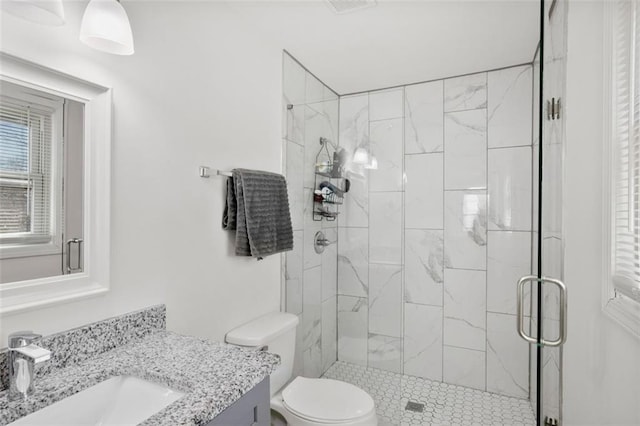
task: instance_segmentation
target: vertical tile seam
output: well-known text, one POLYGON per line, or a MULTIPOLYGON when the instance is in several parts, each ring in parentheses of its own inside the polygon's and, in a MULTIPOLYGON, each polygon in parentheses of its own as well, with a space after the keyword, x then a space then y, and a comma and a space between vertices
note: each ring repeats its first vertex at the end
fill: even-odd
MULTIPOLYGON (((371 222, 370 218, 371 214, 371 203, 370 180, 370 172, 364 172, 366 176, 366 189, 368 201, 367 222, 367 255, 367 277, 368 275, 367 283, 366 304, 367 308, 366 329, 366 333, 365 337, 366 341, 366 346, 365 361, 368 368, 371 368, 369 364, 369 354, 370 346, 369 342, 370 330, 370 314, 369 301, 371 289, 370 281, 371 249, 371 222)), ((367 148, 372 155, 371 144, 370 100, 371 92, 367 92, 367 148)))
POLYGON ((486 203, 486 229, 485 227, 486 237, 485 264, 485 383, 484 390, 486 391, 488 387, 488 310, 488 269, 489 238, 489 234, 488 230, 489 226, 490 198, 489 179, 488 181, 489 169, 489 140, 490 136, 489 127, 489 100, 490 96, 489 77, 488 71, 485 76, 486 80, 486 100, 485 119, 486 131, 485 135, 486 159, 485 169, 486 203))
MULTIPOLYGON (((534 158, 535 138, 535 130, 536 126, 535 119, 536 110, 534 97, 538 96, 538 102, 542 101, 538 93, 536 93, 535 86, 536 77, 535 74, 535 53, 531 68, 531 119, 530 138, 532 150, 531 153, 531 164, 532 168, 531 179, 531 221, 530 248, 530 254, 529 258, 530 264, 530 274, 533 275, 534 269, 534 226, 536 219, 533 214, 534 210, 534 205, 537 201, 535 197, 534 190, 536 183, 534 169, 537 165, 534 158)), ((528 382, 529 400, 532 401, 532 372, 533 366, 531 354, 531 348, 529 344, 527 347, 528 365, 528 382)), ((530 318, 528 327, 531 336, 532 320, 534 314, 533 301, 534 296, 531 290, 529 308, 530 318)), ((535 211, 540 214, 538 206, 535 211)))
POLYGON ((443 150, 442 157, 442 207, 443 245, 443 277, 441 303, 442 303, 441 320, 441 367, 440 382, 444 382, 445 374, 445 355, 444 351, 445 333, 444 321, 445 315, 445 290, 447 281, 446 278, 446 263, 445 261, 447 252, 446 237, 446 227, 445 223, 446 219, 446 194, 445 190, 446 186, 445 180, 446 176, 446 154, 447 150, 446 143, 447 138, 446 133, 445 90, 446 86, 444 78, 442 81, 442 130, 443 128, 442 136, 443 140, 442 141, 443 150))
MULTIPOLYGON (((406 232, 405 228, 406 224, 406 159, 405 155, 406 151, 406 104, 407 102, 406 87, 402 85, 402 123, 401 127, 402 133, 402 154, 401 165, 402 163, 401 176, 402 181, 401 218, 401 279, 400 299, 401 325, 400 360, 401 374, 404 374, 405 366, 405 347, 406 341, 405 337, 406 329, 405 295, 406 281, 405 260, 404 256, 406 232)), ((401 392, 403 395, 402 380, 400 384, 401 392)))
MULTIPOLYGON (((338 361, 338 348, 339 336, 338 332, 339 328, 338 326, 339 318, 338 312, 339 274, 339 264, 340 242, 340 230, 341 218, 339 214, 338 216, 335 231, 335 247, 336 251, 335 256, 336 258, 335 263, 336 267, 335 272, 335 317, 336 315, 335 324, 335 360, 338 361)), ((336 146, 341 149, 340 130, 341 98, 338 94, 337 101, 337 111, 336 134, 336 146)), ((342 210, 343 215, 347 206, 347 205, 343 203, 342 210)))
MULTIPOLYGON (((405 205, 406 201, 405 191, 406 181, 405 170, 406 172, 405 157, 405 140, 406 134, 405 130, 406 110, 406 87, 402 86, 402 120, 401 124, 402 138, 402 157, 401 162, 402 166, 401 173, 402 184, 401 207, 401 225, 400 229, 401 235, 401 266, 400 301, 400 372, 404 375, 405 337, 405 313, 404 298, 406 273, 405 272, 405 241, 406 209, 405 205)), ((401 395, 402 393, 402 383, 401 385, 401 395)))
MULTIPOLYGON (((303 216, 302 227, 303 225, 302 240, 302 259, 301 261, 302 265, 301 288, 302 306, 300 315, 302 320, 300 329, 302 336, 302 352, 300 355, 302 366, 302 372, 305 373, 305 358, 304 353, 306 350, 304 343, 305 315, 305 305, 304 301, 305 289, 305 284, 304 273, 306 245, 307 242, 305 236, 306 220, 304 212, 305 211, 304 206, 307 201, 308 200, 303 200, 303 216)), ((305 89, 304 100, 303 133, 303 163, 302 167, 304 170, 304 165, 307 153, 306 134, 307 130, 306 119, 307 116, 306 111, 307 107, 306 100, 306 87, 307 73, 305 69, 304 76, 304 85, 305 89)), ((303 199, 305 194, 305 185, 304 172, 302 177, 303 195, 303 199)), ((310 214, 313 215, 313 209, 311 209, 310 214)))

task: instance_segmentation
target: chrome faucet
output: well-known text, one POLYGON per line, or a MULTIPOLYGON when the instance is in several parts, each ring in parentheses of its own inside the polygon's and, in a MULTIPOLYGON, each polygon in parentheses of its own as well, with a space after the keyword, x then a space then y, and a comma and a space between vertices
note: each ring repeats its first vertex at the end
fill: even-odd
POLYGON ((10 334, 8 341, 8 358, 9 380, 10 382, 8 396, 9 400, 26 399, 34 393, 34 369, 35 365, 47 361, 51 356, 51 352, 48 350, 35 345, 34 342, 42 337, 42 336, 31 331, 23 331, 10 334))

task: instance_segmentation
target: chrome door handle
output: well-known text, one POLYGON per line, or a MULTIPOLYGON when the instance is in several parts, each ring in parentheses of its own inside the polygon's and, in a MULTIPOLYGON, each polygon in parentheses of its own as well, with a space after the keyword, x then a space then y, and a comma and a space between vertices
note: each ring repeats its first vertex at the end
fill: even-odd
POLYGON ((524 300, 524 285, 528 282, 538 282, 538 276, 524 276, 518 281, 517 286, 517 311, 516 315, 517 319, 517 330, 519 335, 527 342, 537 344, 538 340, 530 336, 525 332, 524 327, 524 312, 523 308, 524 300))
POLYGON ((67 273, 71 273, 76 271, 80 271, 82 269, 81 264, 81 259, 82 247, 83 239, 74 238, 67 241, 67 257, 66 259, 67 273), (78 244, 77 268, 72 268, 71 265, 71 244, 78 244))
POLYGON ((525 276, 518 281, 517 288, 517 330, 519 335, 525 340, 530 343, 540 344, 542 346, 557 347, 565 343, 567 335, 567 290, 565 284, 559 280, 545 277, 539 278, 536 276, 525 276), (559 287, 560 291, 559 311, 560 323, 559 337, 555 340, 548 341, 540 337, 540 341, 526 334, 523 323, 524 319, 523 309, 524 297, 524 285, 528 282, 533 282, 550 283, 559 287))
POLYGON ((565 285, 562 281, 555 279, 544 277, 540 281, 554 284, 559 287, 560 291, 559 310, 560 325, 559 336, 556 340, 548 341, 541 338, 541 343, 543 346, 556 347, 560 346, 565 343, 567 334, 567 324, 566 320, 567 302, 567 290, 565 285))

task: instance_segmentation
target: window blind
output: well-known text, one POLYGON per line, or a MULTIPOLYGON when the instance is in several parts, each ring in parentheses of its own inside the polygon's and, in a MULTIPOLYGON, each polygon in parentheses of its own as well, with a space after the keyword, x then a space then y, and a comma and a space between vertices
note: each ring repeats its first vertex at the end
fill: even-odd
POLYGON ((52 117, 54 110, 45 106, 26 102, 6 96, 0 96, 0 240, 8 237, 39 238, 39 242, 52 235, 52 156, 53 134, 52 117))
POLYGON ((640 14, 636 1, 616 1, 614 13, 614 126, 616 148, 614 232, 614 271, 613 282, 616 293, 640 302, 640 14))

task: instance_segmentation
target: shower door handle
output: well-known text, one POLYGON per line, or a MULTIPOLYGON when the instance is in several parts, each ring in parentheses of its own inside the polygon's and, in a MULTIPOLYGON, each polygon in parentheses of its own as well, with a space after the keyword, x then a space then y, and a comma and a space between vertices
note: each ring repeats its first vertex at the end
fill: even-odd
POLYGON ((540 344, 542 346, 557 347, 565 343, 567 334, 567 290, 565 284, 559 280, 545 277, 539 278, 536 276, 525 276, 518 281, 517 288, 517 330, 519 335, 525 340, 530 343, 540 344), (560 324, 559 337, 555 340, 548 341, 541 337, 539 343, 537 339, 530 336, 524 331, 524 311, 523 307, 524 301, 524 285, 528 282, 550 283, 556 285, 560 289, 559 314, 559 322, 560 324))
POLYGON ((524 311, 523 307, 524 301, 524 285, 529 282, 538 282, 538 276, 524 276, 518 281, 517 286, 517 311, 516 315, 517 319, 517 330, 519 335, 526 341, 530 343, 537 344, 538 340, 530 336, 525 332, 524 325, 524 311))
POLYGON ((559 294, 560 298, 559 303, 559 322, 560 328, 558 337, 556 340, 548 341, 542 338, 540 343, 544 346, 555 347, 561 346, 565 343, 567 334, 567 291, 566 286, 562 281, 555 279, 545 277, 541 277, 541 282, 546 283, 550 283, 556 285, 560 290, 559 294))

